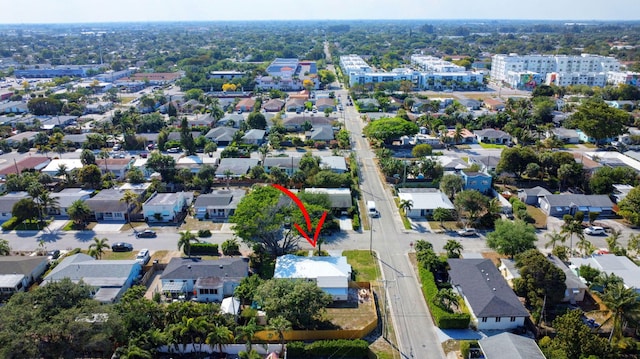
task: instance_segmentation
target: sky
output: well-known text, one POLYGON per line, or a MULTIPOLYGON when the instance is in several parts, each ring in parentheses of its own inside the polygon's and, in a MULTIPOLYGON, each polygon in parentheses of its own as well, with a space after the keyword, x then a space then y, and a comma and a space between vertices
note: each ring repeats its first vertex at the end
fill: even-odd
POLYGON ((640 20, 640 0, 448 0, 317 0, 313 1, 291 0, 67 0, 0 0, 0 24, 128 22, 171 21, 266 20, 330 20, 375 19, 520 19, 545 20, 640 20))

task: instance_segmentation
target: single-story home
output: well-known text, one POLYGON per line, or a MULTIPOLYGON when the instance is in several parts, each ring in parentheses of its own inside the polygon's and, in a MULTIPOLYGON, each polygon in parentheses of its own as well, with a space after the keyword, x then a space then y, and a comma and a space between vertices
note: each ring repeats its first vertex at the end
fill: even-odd
POLYGON ((463 297, 467 306, 470 310, 472 325, 479 330, 506 330, 524 326, 525 319, 529 316, 528 312, 490 259, 447 259, 450 267, 449 278, 454 290, 463 297))
POLYGON ((569 260, 572 267, 578 269, 583 265, 589 266, 602 272, 622 278, 623 281, 626 288, 635 288, 636 292, 640 293, 640 268, 626 256, 617 256, 613 254, 604 254, 600 255, 594 255, 590 257, 570 258, 569 260))
POLYGON ((486 156, 469 156, 469 164, 478 164, 480 167, 482 172, 486 172, 486 173, 490 172, 495 171, 498 164, 500 160, 500 156, 493 156, 490 155, 486 156))
POLYGON ((170 193, 161 193, 155 192, 143 203, 142 208, 145 221, 149 223, 169 223, 176 224, 183 219, 188 205, 188 196, 186 196, 184 192, 170 193))
POLYGON ((537 186, 532 188, 518 189, 518 198, 523 202, 529 205, 538 206, 540 198, 547 195, 551 195, 552 193, 546 189, 539 186, 537 186))
POLYGON ((4 166, 0 170, 0 178, 5 178, 9 174, 17 174, 21 173, 25 170, 30 170, 39 171, 46 167, 51 161, 51 159, 47 157, 39 156, 30 156, 22 159, 18 161, 10 163, 9 162, 4 166))
POLYGON ((95 190, 90 189, 72 188, 66 188, 58 192, 54 192, 50 194, 51 198, 56 198, 58 201, 58 208, 49 208, 49 215, 68 217, 68 210, 74 202, 78 200, 85 201, 89 199, 94 191, 95 190))
POLYGON ((318 98, 316 101, 316 107, 319 113, 320 112, 324 112, 326 108, 327 109, 330 109, 332 112, 336 110, 335 101, 333 98, 325 97, 327 98, 318 98))
POLYGON ((75 283, 82 281, 86 284, 94 288, 93 299, 103 303, 114 303, 137 281, 141 274, 142 270, 141 264, 134 260, 98 260, 85 254, 80 253, 64 258, 43 280, 42 285, 68 278, 75 283))
POLYGON ((336 118, 331 117, 319 116, 306 116, 295 116, 283 118, 282 123, 286 130, 290 132, 299 132, 303 129, 303 125, 307 122, 314 128, 322 126, 327 126, 331 127, 336 118))
POLYGON ((251 158, 222 158, 220 163, 215 173, 216 178, 221 179, 226 179, 228 174, 231 177, 236 178, 244 176, 248 174, 251 168, 259 164, 259 160, 251 158))
POLYGON ((286 103, 282 100, 278 99, 272 99, 268 101, 263 105, 263 109, 267 112, 277 112, 281 111, 285 104, 286 103))
POLYGON ((539 200, 540 208, 549 216, 562 218, 566 214, 574 215, 577 212, 581 211, 588 217, 590 212, 599 213, 599 217, 609 217, 614 215, 613 209, 614 205, 610 198, 606 195, 563 194, 551 194, 542 196, 539 200))
POLYGON ((270 173, 271 169, 276 167, 286 172, 288 176, 294 175, 292 174, 299 169, 301 157, 265 157, 263 165, 266 173, 270 173))
POLYGON ((15 293, 28 290, 29 286, 38 280, 46 271, 49 263, 47 257, 41 256, 0 256, 0 298, 5 299, 15 293))
POLYGON ((533 339, 507 332, 504 332, 493 336, 485 337, 478 341, 478 343, 485 359, 547 359, 533 339))
POLYGON ((334 139, 334 134, 333 129, 329 126, 319 126, 305 132, 305 139, 309 140, 318 141, 323 141, 328 142, 334 139))
POLYGON ((194 204, 195 212, 195 217, 201 220, 204 219, 226 219, 233 214, 240 200, 245 196, 246 192, 245 190, 237 189, 231 190, 215 190, 211 193, 198 195, 194 204))
POLYGON ((342 156, 321 156, 319 166, 323 169, 328 169, 335 173, 341 174, 347 172, 347 164, 345 158, 342 156))
POLYGON ((476 142, 476 135, 464 127, 460 132, 460 139, 457 141, 455 141, 456 136, 456 129, 447 129, 445 136, 453 140, 454 144, 468 143, 472 143, 476 142))
POLYGON ((217 127, 210 130, 205 136, 208 139, 214 142, 220 146, 226 146, 232 143, 234 136, 238 129, 225 126, 217 127))
MULTIPOLYGON (((196 118, 190 119, 188 121, 188 125, 190 128, 197 127, 213 127, 216 123, 216 117, 211 115, 212 114, 208 113, 204 115, 196 115, 196 118)), ((198 136, 194 136, 194 138, 196 137, 198 136)))
POLYGON ((121 180, 125 178, 126 172, 130 169, 132 165, 135 161, 135 158, 132 157, 128 158, 116 158, 96 159, 96 164, 100 169, 103 175, 108 173, 112 173, 116 178, 121 180))
POLYGON ((575 129, 568 129, 561 127, 559 128, 555 128, 550 131, 546 132, 546 138, 550 138, 554 136, 558 139, 568 144, 576 144, 580 142, 580 137, 578 133, 575 129))
MULTIPOLYGON (((93 197, 85 201, 85 202, 94 214, 96 221, 100 222, 103 221, 125 221, 128 214, 126 201, 125 203, 122 199, 125 192, 114 189, 104 189, 93 197)), ((130 203, 130 209, 135 208, 135 203, 130 203)))
POLYGON ((55 177, 63 166, 68 174, 75 169, 79 169, 84 166, 79 158, 75 159, 62 158, 60 159, 54 159, 49 162, 41 171, 41 173, 45 173, 55 177))
POLYGON ((192 173, 198 173, 204 165, 208 165, 214 167, 218 165, 220 158, 219 159, 220 152, 213 152, 212 156, 204 155, 200 155, 184 156, 179 158, 176 162, 176 169, 180 169, 185 168, 189 169, 192 173))
POLYGON ((489 98, 487 98, 483 100, 483 101, 486 108, 492 111, 499 111, 504 109, 505 105, 503 101, 499 99, 489 98))
POLYGON ((242 142, 246 144, 261 145, 265 142, 265 136, 266 132, 265 130, 257 129, 250 129, 244 134, 242 138, 242 142))
POLYGON ((301 99, 289 99, 286 104, 285 108, 287 112, 299 112, 297 113, 304 111, 305 107, 305 100, 301 99))
POLYGON ((612 196, 616 203, 618 203, 625 198, 628 194, 634 187, 630 185, 620 184, 614 184, 613 187, 614 187, 613 191, 612 196))
POLYGON ((335 210, 345 210, 353 206, 351 191, 349 188, 307 188, 303 191, 307 193, 324 194, 328 195, 329 199, 331 203, 331 208, 335 210))
POLYGON ((22 142, 23 140, 27 140, 28 142, 33 143, 38 132, 32 131, 24 131, 26 132, 21 132, 5 139, 6 143, 10 146, 16 146, 22 142))
POLYGON ((66 142, 72 143, 74 147, 78 148, 82 148, 83 144, 87 142, 88 134, 89 133, 81 133, 79 134, 68 134, 64 135, 63 140, 63 142, 68 143, 66 142))
POLYGON ((254 111, 253 110, 256 102, 254 99, 250 98, 244 98, 237 103, 235 107, 235 111, 248 112, 254 111))
POLYGON ((192 294, 197 302, 220 302, 226 297, 232 296, 240 281, 249 274, 248 258, 222 258, 215 260, 204 260, 197 258, 179 258, 173 257, 170 261, 161 275, 162 292, 167 296, 175 297, 182 295, 191 297, 192 294))
POLYGON ((12 217, 12 213, 13 207, 20 199, 27 198, 30 196, 26 191, 21 191, 19 192, 11 192, 4 195, 0 196, 0 223, 8 220, 12 217))
POLYGON ((302 257, 290 254, 279 256, 276 260, 274 278, 299 279, 314 281, 320 289, 332 296, 333 300, 338 301, 343 301, 348 300, 348 284, 351 278, 352 269, 345 256, 337 257, 332 257, 328 256, 302 257))
POLYGON ((401 201, 411 201, 412 207, 407 216, 411 218, 423 218, 432 216, 435 209, 438 208, 443 208, 452 211, 455 209, 454 205, 444 193, 439 190, 431 188, 400 188, 398 195, 401 201))
POLYGON ((463 189, 468 190, 476 190, 484 194, 486 194, 490 191, 492 183, 492 177, 486 173, 480 172, 471 172, 462 170, 460 173, 460 175, 464 181, 463 189))
POLYGON ((476 138, 477 142, 481 143, 496 144, 507 144, 511 143, 512 137, 507 133, 501 130, 491 129, 484 129, 480 130, 473 131, 476 138))
POLYGON ((232 113, 234 114, 227 114, 216 123, 216 126, 219 127, 225 126, 228 127, 239 128, 240 124, 246 120, 242 114, 232 113))

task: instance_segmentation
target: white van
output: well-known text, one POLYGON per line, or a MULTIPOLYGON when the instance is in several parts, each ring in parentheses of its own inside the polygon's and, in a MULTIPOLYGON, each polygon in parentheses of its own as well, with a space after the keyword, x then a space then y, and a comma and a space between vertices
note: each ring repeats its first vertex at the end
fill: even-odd
POLYGON ((149 262, 150 258, 150 254, 149 249, 143 249, 142 248, 136 257, 136 261, 144 266, 145 265, 149 262))
POLYGON ((367 203, 368 215, 375 218, 380 216, 380 214, 376 207, 375 202, 373 201, 367 201, 367 203))

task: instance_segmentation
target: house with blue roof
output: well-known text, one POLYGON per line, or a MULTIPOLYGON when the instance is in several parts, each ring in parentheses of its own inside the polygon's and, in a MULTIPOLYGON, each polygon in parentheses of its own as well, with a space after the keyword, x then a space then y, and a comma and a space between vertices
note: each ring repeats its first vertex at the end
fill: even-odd
POLYGON ((486 195, 490 190, 492 185, 492 177, 486 173, 478 172, 461 171, 460 174, 464 181, 464 190, 476 190, 486 195))

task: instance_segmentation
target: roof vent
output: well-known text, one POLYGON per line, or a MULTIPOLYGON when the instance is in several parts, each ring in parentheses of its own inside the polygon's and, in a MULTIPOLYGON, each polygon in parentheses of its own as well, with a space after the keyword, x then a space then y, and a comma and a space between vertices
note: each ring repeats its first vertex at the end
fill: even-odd
POLYGON ((187 266, 189 270, 190 269, 193 267, 190 265, 187 266))
POLYGON ((487 281, 490 281, 490 278, 487 278, 487 281))
POLYGON ((223 265, 219 265, 219 268, 222 269, 223 269, 223 265))
POLYGON ((496 288, 493 288, 493 291, 496 291, 496 288))

